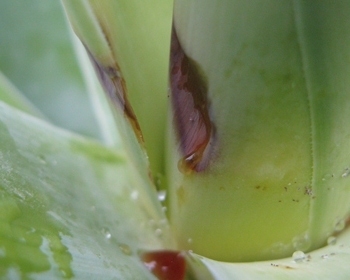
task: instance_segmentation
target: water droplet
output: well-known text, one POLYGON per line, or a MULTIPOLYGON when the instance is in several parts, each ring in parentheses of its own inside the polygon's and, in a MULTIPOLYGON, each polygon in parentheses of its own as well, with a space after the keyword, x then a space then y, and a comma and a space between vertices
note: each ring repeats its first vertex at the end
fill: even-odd
POLYGON ((124 254, 129 256, 132 255, 132 252, 129 246, 125 244, 119 244, 119 248, 122 252, 124 254))
POLYGON ((338 232, 342 231, 345 227, 345 220, 342 219, 338 221, 335 226, 334 230, 337 232, 338 232))
POLYGON ((26 234, 31 234, 36 232, 36 229, 32 227, 31 227, 29 231, 26 232, 26 234))
POLYGON ((139 194, 139 192, 135 190, 131 192, 130 196, 132 200, 138 200, 139 194))
POLYGON ((160 236, 161 236, 163 232, 162 231, 160 228, 157 228, 155 231, 155 235, 159 237, 160 236))
POLYGON ((307 234, 302 234, 304 235, 300 235, 293 238, 292 242, 293 246, 296 251, 307 251, 311 245, 310 239, 309 238, 307 234))
POLYGON ((158 191, 158 200, 162 202, 165 201, 166 197, 166 191, 164 190, 160 190, 162 191, 158 191))
POLYGON ((335 245, 337 240, 336 241, 336 237, 332 236, 330 236, 329 238, 328 236, 327 243, 329 245, 335 245))
POLYGON ((21 243, 26 243, 27 242, 25 238, 22 237, 17 240, 21 243))
POLYGON ((193 241, 192 238, 188 238, 187 242, 190 244, 192 244, 193 241))
POLYGON ((101 233, 102 231, 102 233, 105 237, 106 239, 110 239, 112 236, 110 232, 107 228, 102 228, 101 233))
POLYGON ((349 176, 350 174, 350 168, 345 168, 341 176, 342 177, 344 178, 349 176))
POLYGON ((306 260, 306 256, 304 252, 300 251, 295 251, 292 256, 293 260, 296 262, 304 262, 302 261, 306 260))

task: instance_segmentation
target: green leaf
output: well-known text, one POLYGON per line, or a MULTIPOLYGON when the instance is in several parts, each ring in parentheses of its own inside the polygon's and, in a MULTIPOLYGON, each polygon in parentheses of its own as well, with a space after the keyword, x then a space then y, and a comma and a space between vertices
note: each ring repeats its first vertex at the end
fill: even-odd
POLYGON ((122 144, 121 137, 118 129, 116 123, 116 121, 105 93, 97 77, 94 69, 91 64, 91 61, 86 52, 86 50, 78 38, 72 33, 72 39, 76 52, 80 65, 81 70, 87 87, 90 95, 90 99, 93 107, 96 118, 98 122, 101 133, 102 139, 105 144, 112 147, 120 148, 122 144))
MULTIPOLYGON (((349 95, 350 85, 349 41, 350 35, 350 1, 319 1, 317 5, 310 1, 282 1, 276 0, 226 1, 176 0, 174 7, 174 29, 184 53, 205 84, 210 118, 209 123, 214 127, 206 152, 207 169, 185 173, 178 169, 178 162, 196 154, 184 154, 186 147, 181 146, 187 136, 193 143, 203 135, 194 130, 184 134, 176 125, 170 141, 168 158, 170 189, 170 218, 180 248, 190 250, 207 257, 223 261, 253 261, 284 258, 299 250, 307 252, 322 247, 330 235, 343 229, 350 210, 349 167, 350 134, 347 121, 350 115, 349 95)), ((194 101, 190 97, 180 107, 191 112, 195 116, 200 115, 194 101)))
POLYGON ((58 1, 47 1, 33 0, 29 2, 25 0, 16 1, 0 1, 0 25, 4 27, 0 29, 1 46, 0 51, 0 69, 23 94, 49 119, 57 125, 80 133, 99 138, 99 132, 83 82, 76 60, 68 31, 69 27, 66 23, 62 7, 58 1))
POLYGON ((350 2, 346 1, 331 2, 324 0, 315 5, 309 1, 295 1, 295 13, 297 29, 299 34, 301 52, 303 57, 306 84, 310 101, 310 114, 312 122, 312 143, 313 165, 312 188, 314 198, 311 203, 309 238, 313 241, 312 248, 318 248, 324 244, 325 236, 330 235, 334 231, 341 231, 345 224, 345 219, 349 216, 350 182, 350 159, 349 155, 350 147, 350 132, 347 120, 350 115, 350 104, 349 99, 350 81, 348 77, 350 73, 350 54, 348 46, 350 42, 350 21, 348 15, 350 11, 350 2))
POLYGON ((44 117, 26 98, 26 97, 21 94, 1 72, 0 73, 0 100, 22 111, 37 117, 44 118, 44 117))
MULTIPOLYGON (((155 176, 163 172, 164 139, 166 122, 168 61, 172 8, 172 0, 160 1, 154 0, 143 2, 133 0, 127 1, 112 1, 108 0, 98 1, 63 1, 63 3, 74 31, 89 51, 92 56, 104 71, 114 70, 126 85, 118 95, 122 95, 121 102, 124 107, 128 107, 128 99, 133 109, 125 109, 126 113, 134 111, 143 134, 148 155, 150 159, 151 168, 155 176)), ((128 144, 131 138, 126 137, 128 144)), ((119 124, 119 129, 125 125, 119 124)), ((126 134, 123 130, 122 137, 126 134)), ((134 146, 133 151, 137 150, 134 146)))
POLYGON ((350 230, 347 230, 336 238, 333 243, 323 248, 311 252, 303 258, 290 258, 260 262, 242 263, 227 263, 215 261, 195 254, 188 258, 194 271, 203 271, 203 264, 211 273, 213 278, 223 280, 237 279, 241 280, 246 279, 269 279, 274 280, 313 279, 317 280, 336 279, 342 280, 348 279, 350 274, 350 269, 348 264, 350 260, 350 230))
POLYGON ((0 109, 0 270, 0 276, 10 278, 15 276, 41 278, 75 277, 81 279, 111 278, 124 279, 147 279, 152 277, 144 267, 138 256, 139 250, 152 250, 171 246, 167 223, 157 199, 155 190, 145 188, 146 183, 130 170, 128 160, 114 151, 106 148, 97 143, 66 132, 14 109, 1 102, 0 109))

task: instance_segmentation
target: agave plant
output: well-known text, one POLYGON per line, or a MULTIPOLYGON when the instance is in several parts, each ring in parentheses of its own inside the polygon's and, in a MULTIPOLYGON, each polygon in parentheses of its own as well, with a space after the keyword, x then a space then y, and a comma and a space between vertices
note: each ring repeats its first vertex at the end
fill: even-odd
MULTIPOLYGON (((350 39, 349 3, 345 1, 312 1, 290 0, 223 0, 219 1, 189 0, 162 1, 62 0, 69 25, 64 25, 63 14, 56 2, 39 2, 36 8, 27 3, 30 17, 45 15, 47 22, 28 20, 27 25, 48 26, 52 31, 52 54, 59 59, 49 61, 42 78, 32 79, 36 63, 49 39, 26 27, 19 31, 2 28, 1 70, 18 83, 20 88, 31 93, 41 87, 48 91, 40 94, 36 105, 45 112, 38 112, 4 75, 0 78, 0 276, 7 279, 41 279, 64 278, 91 279, 283 279, 347 279, 350 275, 350 231, 346 229, 350 206, 350 145, 347 118, 350 114, 348 98, 350 64, 348 47, 350 39), (66 113, 68 96, 84 90, 74 64, 69 36, 72 40, 89 96, 78 97, 77 107, 91 99, 96 119, 74 107, 70 114, 66 113), (73 122, 81 113, 83 128, 73 122), (62 67, 70 71, 53 72, 62 67), (20 67, 13 66, 18 58, 20 67)), ((11 1, 0 4, 3 24, 17 21, 11 11, 18 9, 11 1)))

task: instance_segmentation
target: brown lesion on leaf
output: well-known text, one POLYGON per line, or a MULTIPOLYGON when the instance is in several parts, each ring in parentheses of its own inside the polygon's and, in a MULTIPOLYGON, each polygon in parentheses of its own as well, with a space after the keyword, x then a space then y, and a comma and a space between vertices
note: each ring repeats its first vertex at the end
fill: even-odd
POLYGON ((304 194, 309 196, 313 196, 313 192, 311 188, 312 187, 305 186, 304 194))
POLYGON ((85 47, 100 82, 105 92, 108 96, 111 102, 115 107, 120 108, 129 121, 132 127, 139 142, 143 147, 144 141, 141 129, 136 116, 129 101, 127 97, 127 89, 125 81, 122 76, 120 68, 116 62, 112 65, 106 66, 102 65, 92 54, 86 46, 85 47))
POLYGON ((178 165, 181 172, 187 174, 204 171, 208 167, 215 133, 214 126, 210 118, 209 113, 208 89, 207 84, 202 74, 198 65, 186 55, 180 43, 174 27, 173 26, 171 42, 170 69, 170 80, 171 96, 174 118, 174 123, 179 141, 180 149, 183 156, 178 165))
POLYGON ((184 205, 186 201, 186 195, 185 191, 184 186, 181 185, 177 190, 176 192, 177 196, 178 205, 179 209, 182 205, 184 205))
POLYGON ((254 187, 256 190, 266 191, 268 188, 269 187, 265 186, 258 185, 254 187))
POLYGON ((296 268, 287 265, 283 265, 272 263, 269 264, 273 267, 284 268, 282 269, 292 270, 296 268))

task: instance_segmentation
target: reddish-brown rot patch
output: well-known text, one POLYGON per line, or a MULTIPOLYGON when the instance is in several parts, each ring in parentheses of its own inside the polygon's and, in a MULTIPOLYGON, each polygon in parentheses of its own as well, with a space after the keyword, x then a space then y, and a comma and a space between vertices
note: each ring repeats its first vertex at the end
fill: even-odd
POLYGON ((177 251, 169 251, 165 250, 163 251, 158 251, 143 253, 141 258, 145 265, 158 279, 163 280, 183 280, 185 277, 186 268, 186 264, 185 259, 182 253, 177 251))
POLYGON ((199 70, 199 66, 186 55, 180 43, 176 33, 175 28, 173 28, 172 33, 170 67, 170 76, 171 98, 174 116, 174 122, 177 134, 179 139, 181 152, 185 155, 179 163, 179 168, 181 172, 188 173, 194 171, 198 172, 202 171, 208 166, 211 142, 214 134, 214 128, 209 115, 209 104, 207 96, 208 92, 207 86, 205 81, 199 70))
POLYGON ((117 107, 121 108, 131 125, 139 142, 143 145, 144 141, 142 133, 137 118, 127 97, 127 91, 125 81, 122 76, 119 67, 116 62, 113 66, 106 67, 102 65, 96 60, 87 47, 85 47, 89 56, 93 66, 101 84, 109 98, 112 103, 117 107))

